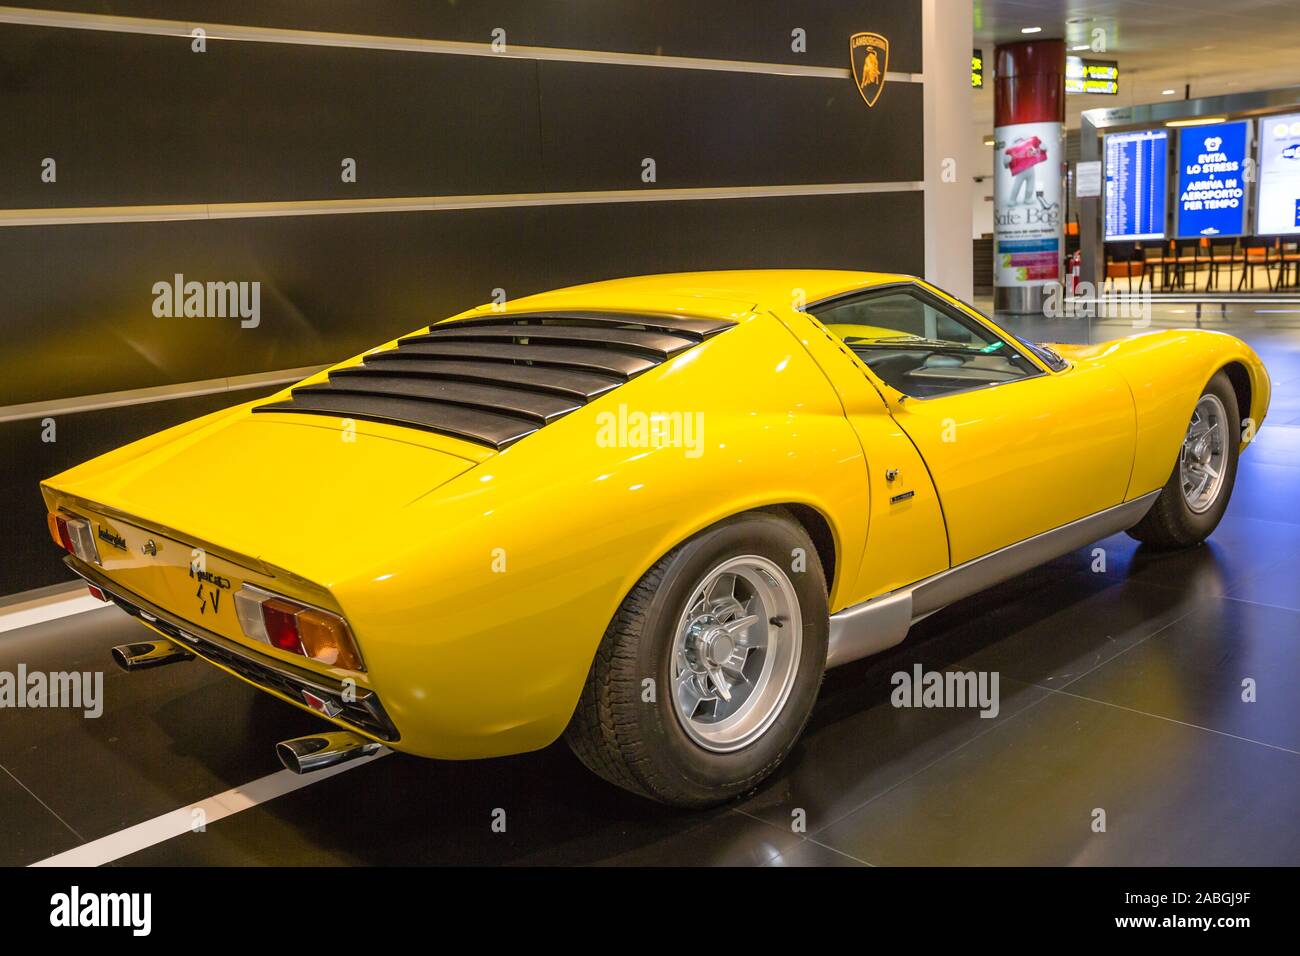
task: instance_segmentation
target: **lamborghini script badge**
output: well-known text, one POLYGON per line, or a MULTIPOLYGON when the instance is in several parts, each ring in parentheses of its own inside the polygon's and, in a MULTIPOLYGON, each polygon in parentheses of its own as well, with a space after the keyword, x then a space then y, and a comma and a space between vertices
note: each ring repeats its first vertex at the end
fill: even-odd
POLYGON ((852 35, 850 39, 850 50, 851 66, 854 82, 868 107, 874 106, 884 88, 888 64, 889 41, 879 34, 863 32, 852 35))

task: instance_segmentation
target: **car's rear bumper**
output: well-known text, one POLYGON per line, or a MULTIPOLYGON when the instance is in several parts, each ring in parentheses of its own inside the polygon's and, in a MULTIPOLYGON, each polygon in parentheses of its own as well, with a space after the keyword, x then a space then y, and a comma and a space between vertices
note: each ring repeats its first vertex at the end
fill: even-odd
POLYGON ((342 682, 330 677, 299 669, 239 646, 226 638, 181 619, 116 583, 95 568, 69 555, 64 560, 70 569, 106 595, 119 607, 138 620, 202 658, 252 685, 294 705, 368 737, 388 743, 399 741, 400 735, 375 692, 362 688, 345 688, 342 682), (304 702, 304 691, 326 702, 335 715, 324 714, 304 702))

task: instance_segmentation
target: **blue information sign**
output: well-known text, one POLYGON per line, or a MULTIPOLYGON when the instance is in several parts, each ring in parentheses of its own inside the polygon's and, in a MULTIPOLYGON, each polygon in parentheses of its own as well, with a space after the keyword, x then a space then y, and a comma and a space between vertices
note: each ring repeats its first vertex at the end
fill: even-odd
POLYGON ((1238 121, 1182 129, 1179 138, 1178 159, 1177 237, 1182 238, 1243 235, 1246 203, 1246 185, 1243 173, 1246 156, 1248 122, 1238 121))
POLYGON ((1138 131, 1105 135, 1106 188, 1105 197, 1105 237, 1107 241, 1161 239, 1165 236, 1167 177, 1167 133, 1163 130, 1138 131))

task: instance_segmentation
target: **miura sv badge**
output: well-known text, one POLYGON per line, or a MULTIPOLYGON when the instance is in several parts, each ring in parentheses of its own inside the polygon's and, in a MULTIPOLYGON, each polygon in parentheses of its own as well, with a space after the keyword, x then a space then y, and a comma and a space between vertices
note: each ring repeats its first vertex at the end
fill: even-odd
POLYGON ((889 41, 881 35, 868 32, 860 32, 851 36, 850 41, 851 70, 854 82, 868 107, 874 107, 885 85, 888 63, 889 41))
POLYGON ((199 613, 204 615, 210 606, 215 615, 219 610, 222 590, 229 590, 233 585, 228 578, 198 568, 191 563, 189 570, 189 576, 197 580, 198 584, 195 595, 199 602, 199 613), (205 589, 205 583, 210 586, 205 589))

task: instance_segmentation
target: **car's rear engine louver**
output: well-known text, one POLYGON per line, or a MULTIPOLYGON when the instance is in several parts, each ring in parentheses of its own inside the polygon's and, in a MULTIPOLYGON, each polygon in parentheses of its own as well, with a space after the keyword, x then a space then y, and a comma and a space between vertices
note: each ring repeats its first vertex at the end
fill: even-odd
POLYGON ((477 318, 434 325, 427 332, 403 338, 396 348, 367 355, 362 364, 330 372, 328 382, 293 388, 290 399, 254 407, 253 412, 290 412, 375 421, 437 432, 502 449, 650 369, 734 325, 731 321, 679 316, 596 312, 548 312, 477 318))

